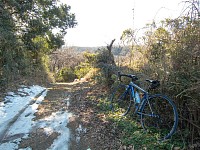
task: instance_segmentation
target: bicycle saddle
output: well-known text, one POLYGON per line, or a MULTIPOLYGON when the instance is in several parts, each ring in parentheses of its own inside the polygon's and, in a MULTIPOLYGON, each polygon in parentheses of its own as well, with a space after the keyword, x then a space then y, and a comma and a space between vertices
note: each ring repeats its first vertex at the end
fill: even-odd
POLYGON ((146 79, 147 82, 151 83, 150 88, 150 89, 154 89, 158 87, 159 85, 160 87, 160 81, 156 80, 154 80, 146 79))

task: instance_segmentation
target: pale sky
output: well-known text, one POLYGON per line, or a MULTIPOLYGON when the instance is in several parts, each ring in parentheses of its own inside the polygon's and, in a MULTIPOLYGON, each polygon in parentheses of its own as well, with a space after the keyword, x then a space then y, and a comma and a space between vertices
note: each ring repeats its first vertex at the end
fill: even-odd
POLYGON ((179 16, 182 9, 182 0, 60 0, 63 2, 71 6, 71 12, 75 13, 78 24, 75 28, 66 30, 69 31, 65 37, 65 42, 67 46, 105 46, 110 43, 112 39, 116 39, 115 45, 119 40, 121 35, 124 30, 130 28, 139 29, 143 27, 148 23, 151 23, 154 18, 156 22, 157 21, 170 17, 173 18, 179 16), (134 9, 134 22, 133 19, 133 7, 134 9))

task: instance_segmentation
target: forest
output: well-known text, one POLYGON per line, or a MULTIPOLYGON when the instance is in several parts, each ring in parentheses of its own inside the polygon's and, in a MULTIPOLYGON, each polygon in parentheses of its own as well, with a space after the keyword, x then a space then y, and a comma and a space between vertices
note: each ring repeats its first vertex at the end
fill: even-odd
POLYGON ((69 28, 75 28, 78 24, 75 14, 71 13, 71 7, 63 4, 58 5, 56 0, 47 1, 45 0, 0 0, 0 92, 4 92, 7 89, 16 84, 22 84, 34 82, 45 84, 52 82, 71 82, 75 79, 87 78, 86 80, 104 84, 110 88, 114 82, 115 75, 119 70, 125 73, 131 73, 136 74, 142 81, 147 78, 159 79, 161 82, 161 87, 157 90, 170 96, 174 101, 178 109, 179 117, 179 123, 178 134, 181 140, 184 145, 194 145, 200 141, 200 69, 200 10, 199 1, 192 0, 186 1, 187 5, 180 17, 173 19, 167 18, 158 23, 153 22, 146 25, 143 37, 137 37, 137 30, 129 29, 124 30, 121 36, 121 42, 120 46, 116 45, 114 40, 104 47, 76 49, 78 47, 61 47, 65 44, 63 38, 69 28))

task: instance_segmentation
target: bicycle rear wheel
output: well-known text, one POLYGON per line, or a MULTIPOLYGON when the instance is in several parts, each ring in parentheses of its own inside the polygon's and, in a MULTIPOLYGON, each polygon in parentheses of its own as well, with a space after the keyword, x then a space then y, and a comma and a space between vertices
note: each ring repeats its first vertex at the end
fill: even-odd
POLYGON ((157 134, 159 140, 164 140, 170 138, 175 132, 177 128, 178 122, 178 115, 176 107, 174 103, 168 97, 158 94, 156 95, 150 96, 148 100, 147 101, 146 99, 141 107, 141 123, 142 127, 146 130, 154 133, 157 134))
POLYGON ((132 104, 131 101, 130 90, 127 90, 127 85, 121 84, 115 88, 111 96, 110 101, 110 107, 112 111, 118 115, 123 116, 127 115, 130 110, 131 104, 132 104))

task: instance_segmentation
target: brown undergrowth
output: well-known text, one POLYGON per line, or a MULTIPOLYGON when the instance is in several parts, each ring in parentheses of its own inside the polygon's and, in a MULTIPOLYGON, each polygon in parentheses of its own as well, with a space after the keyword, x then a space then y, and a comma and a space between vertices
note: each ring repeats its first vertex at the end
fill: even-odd
POLYGON ((70 110, 74 113, 75 117, 71 122, 70 120, 69 126, 72 130, 72 135, 77 135, 76 134, 76 129, 81 125, 85 130, 85 132, 80 135, 80 140, 78 143, 75 136, 71 138, 72 145, 71 143, 70 149, 85 149, 89 148, 93 150, 119 149, 121 143, 119 137, 119 131, 114 128, 111 122, 107 121, 104 113, 99 106, 100 102, 101 99, 107 97, 107 89, 106 87, 99 84, 98 85, 94 85, 87 82, 83 82, 85 83, 79 83, 78 86, 73 89, 73 95, 71 99, 70 110))

